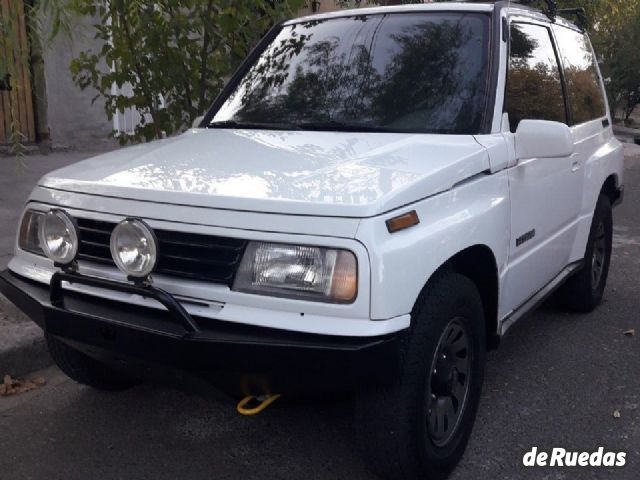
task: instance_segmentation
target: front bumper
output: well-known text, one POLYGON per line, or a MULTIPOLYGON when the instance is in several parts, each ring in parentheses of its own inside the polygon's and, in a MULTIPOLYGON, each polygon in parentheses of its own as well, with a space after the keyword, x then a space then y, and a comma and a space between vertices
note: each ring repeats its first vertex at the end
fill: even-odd
MULTIPOLYGON (((140 307, 63 290, 52 281, 51 287, 18 276, 7 270, 0 274, 0 292, 28 315, 46 332, 90 356, 118 368, 140 376, 153 376, 154 371, 166 369, 186 371, 207 379, 229 393, 237 395, 277 392, 303 393, 319 390, 354 390, 369 385, 392 382, 397 375, 400 363, 400 347, 402 332, 380 337, 337 337, 242 325, 191 316, 195 328, 189 328, 187 320, 178 318, 182 312, 140 307)), ((132 289, 136 287, 111 282, 115 288, 132 289)))

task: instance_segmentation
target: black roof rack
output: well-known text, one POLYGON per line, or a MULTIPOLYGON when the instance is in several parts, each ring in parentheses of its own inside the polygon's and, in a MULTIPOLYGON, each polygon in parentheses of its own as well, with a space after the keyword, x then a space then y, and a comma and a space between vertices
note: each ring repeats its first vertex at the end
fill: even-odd
MULTIPOLYGON (((580 29, 585 30, 587 26, 587 17, 585 9, 581 7, 571 8, 558 8, 557 0, 502 0, 505 1, 509 1, 530 7, 535 7, 542 3, 546 4, 546 8, 543 7, 539 9, 551 20, 555 22, 558 15, 564 15, 575 16, 577 19, 576 24, 580 29)), ((485 2, 489 0, 465 0, 471 2, 485 2)))
POLYGON ((566 8, 557 10, 557 14, 570 15, 575 15, 577 19, 576 24, 580 29, 585 30, 587 26, 587 17, 585 9, 582 7, 577 7, 573 8, 566 8))
POLYGON ((546 8, 541 9, 543 12, 550 20, 555 21, 558 11, 557 0, 514 0, 515 3, 519 3, 525 5, 530 6, 541 3, 546 3, 546 8))

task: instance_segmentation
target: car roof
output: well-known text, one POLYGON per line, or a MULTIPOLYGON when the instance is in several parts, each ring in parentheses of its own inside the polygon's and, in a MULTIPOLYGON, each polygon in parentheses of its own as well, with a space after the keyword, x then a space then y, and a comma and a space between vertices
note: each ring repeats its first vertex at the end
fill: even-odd
POLYGON ((431 3, 373 7, 367 7, 352 9, 339 10, 326 13, 315 14, 290 20, 285 24, 289 24, 314 20, 322 20, 359 15, 367 15, 397 13, 420 12, 445 11, 478 12, 492 12, 495 7, 493 3, 475 3, 453 2, 441 2, 437 3, 431 3))
MULTIPOLYGON (((314 14, 293 19, 283 23, 287 25, 310 21, 325 20, 337 18, 380 14, 445 11, 450 12, 492 12, 497 8, 506 9, 509 15, 527 16, 540 21, 548 22, 549 18, 544 13, 537 9, 517 3, 513 1, 503 0, 501 1, 473 2, 443 2, 374 7, 368 7, 339 10, 326 13, 314 14)), ((573 29, 580 30, 574 23, 562 17, 557 16, 554 23, 562 25, 573 29)))

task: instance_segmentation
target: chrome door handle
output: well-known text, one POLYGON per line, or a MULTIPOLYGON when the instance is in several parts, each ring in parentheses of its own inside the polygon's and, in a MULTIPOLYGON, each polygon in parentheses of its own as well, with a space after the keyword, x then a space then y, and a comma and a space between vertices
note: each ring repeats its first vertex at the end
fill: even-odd
POLYGON ((571 170, 572 172, 576 172, 580 170, 581 166, 580 167, 580 162, 577 160, 576 160, 572 162, 571 170))

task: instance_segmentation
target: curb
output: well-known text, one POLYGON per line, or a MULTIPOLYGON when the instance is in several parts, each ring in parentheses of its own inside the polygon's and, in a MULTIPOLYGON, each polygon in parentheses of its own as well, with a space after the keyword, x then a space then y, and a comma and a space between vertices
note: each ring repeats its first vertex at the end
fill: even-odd
POLYGON ((0 295, 0 310, 17 322, 4 327, 0 331, 0 379, 7 374, 16 377, 47 367, 53 363, 49 355, 44 338, 43 331, 2 295, 0 295))
POLYGON ((17 323, 23 323, 25 322, 32 323, 31 319, 27 316, 24 313, 2 294, 0 294, 0 311, 4 312, 7 316, 14 320, 17 323))

